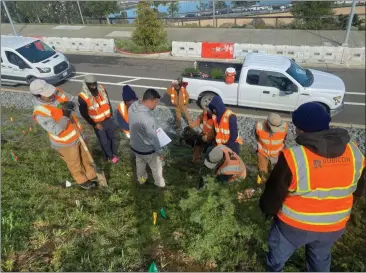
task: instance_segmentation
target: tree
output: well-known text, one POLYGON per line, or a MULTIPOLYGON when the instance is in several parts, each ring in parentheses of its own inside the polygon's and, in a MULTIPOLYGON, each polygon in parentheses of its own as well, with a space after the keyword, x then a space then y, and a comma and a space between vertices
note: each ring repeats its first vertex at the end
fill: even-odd
MULTIPOLYGON (((225 1, 215 1, 215 9, 217 10, 227 8, 227 5, 225 1)), ((213 7, 213 1, 210 1, 209 4, 209 8, 212 9, 213 7)))
POLYGON ((171 16, 172 17, 173 17, 178 14, 180 9, 180 5, 179 2, 170 2, 168 5, 168 12, 171 16))
POLYGON ((167 42, 167 33, 164 29, 163 21, 158 18, 158 12, 154 9, 150 7, 150 3, 147 1, 140 1, 137 6, 137 11, 136 9, 137 16, 135 22, 136 27, 133 33, 132 40, 138 45, 144 48, 148 52, 152 52, 159 46, 167 42))
POLYGON ((207 2, 199 1, 199 5, 196 6, 197 10, 201 11, 206 10, 208 9, 209 5, 207 2))
POLYGON ((160 5, 165 6, 166 4, 166 2, 164 1, 153 1, 152 3, 153 7, 157 12, 158 10, 158 9, 160 5))
POLYGON ((323 19, 320 17, 329 16, 333 16, 334 14, 332 7, 332 2, 328 1, 325 2, 321 1, 311 1, 307 2, 294 2, 292 7, 291 12, 294 16, 299 18, 295 20, 295 24, 299 24, 309 29, 318 29, 330 24, 334 23, 333 19, 323 19), (317 17, 315 18, 308 18, 310 17, 317 17))

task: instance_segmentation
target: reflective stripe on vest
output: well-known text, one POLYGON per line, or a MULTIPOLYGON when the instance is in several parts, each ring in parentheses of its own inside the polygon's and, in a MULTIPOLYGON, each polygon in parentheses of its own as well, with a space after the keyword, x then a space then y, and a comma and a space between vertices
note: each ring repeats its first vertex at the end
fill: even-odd
POLYGON ((223 145, 219 146, 218 147, 223 151, 225 159, 225 160, 223 164, 217 169, 216 174, 217 175, 228 175, 232 177, 229 179, 229 183, 239 178, 245 179, 246 175, 246 168, 240 157, 234 152, 229 148, 223 145))
MULTIPOLYGON (((220 122, 220 124, 217 123, 217 118, 215 114, 212 119, 213 119, 214 124, 216 133, 216 143, 219 144, 226 144, 228 141, 230 137, 229 118, 234 113, 230 110, 226 110, 222 116, 220 122)), ((241 143, 243 143, 242 142, 239 136, 238 137, 235 142, 241 143)))
POLYGON ((109 103, 107 97, 103 97, 98 90, 98 96, 96 99, 93 95, 91 98, 84 92, 82 92, 79 94, 81 98, 85 101, 88 107, 88 114, 93 121, 97 123, 97 122, 101 122, 110 117, 111 113, 109 103))
POLYGON ((169 92, 170 96, 171 102, 173 105, 178 105, 179 103, 179 95, 182 94, 183 102, 183 104, 186 104, 188 100, 187 99, 186 89, 183 87, 180 88, 179 93, 178 93, 174 87, 171 87, 169 92))
POLYGON ((289 193, 277 215, 280 220, 294 227, 305 230, 317 232, 327 232, 340 230, 345 227, 350 215, 353 203, 353 193, 356 189, 364 167, 365 159, 363 155, 354 143, 350 142, 347 146, 343 154, 336 158, 326 158, 318 155, 303 146, 299 146, 284 150, 284 156, 291 171, 293 178, 289 187, 289 193))
POLYGON ((363 160, 362 155, 354 144, 351 141, 347 146, 349 147, 352 154, 354 165, 353 176, 353 180, 351 185, 346 187, 342 187, 334 188, 327 189, 317 188, 317 190, 311 190, 310 183, 310 177, 308 165, 308 160, 303 146, 300 146, 290 149, 291 155, 298 161, 294 161, 296 168, 296 176, 298 179, 296 192, 290 193, 292 195, 300 195, 304 197, 312 197, 324 199, 325 198, 342 198, 348 196, 356 190, 358 181, 362 173, 363 167, 363 160))
POLYGON ((316 223, 316 225, 327 225, 340 222, 349 216, 351 212, 351 208, 343 211, 339 211, 336 213, 299 213, 289 208, 285 205, 283 205, 282 209, 281 209, 284 214, 293 219, 300 220, 300 221, 308 224, 312 224, 316 223))
POLYGON ((284 147, 284 143, 288 128, 288 125, 286 121, 282 126, 282 131, 274 133, 271 133, 266 130, 265 131, 266 121, 262 121, 264 122, 257 122, 256 129, 256 133, 258 137, 258 152, 259 152, 266 156, 278 156, 280 152, 281 151, 282 151, 284 147))
MULTIPOLYGON (((50 140, 57 143, 62 144, 69 144, 75 141, 78 137, 77 133, 76 133, 70 120, 69 120, 66 128, 59 135, 55 135, 48 133, 50 140)), ((53 118, 57 122, 63 117, 63 113, 61 109, 55 106, 45 105, 38 105, 34 107, 33 115, 34 119, 36 115, 39 115, 53 118)), ((67 97, 60 88, 56 90, 55 97, 58 103, 62 103, 68 101, 67 97)), ((80 131, 81 130, 81 126, 78 119, 75 116, 75 122, 80 131)))
POLYGON ((208 119, 207 111, 205 111, 203 112, 202 125, 203 125, 202 130, 204 134, 206 134, 210 132, 212 130, 213 126, 210 124, 214 124, 213 123, 212 119, 208 119))

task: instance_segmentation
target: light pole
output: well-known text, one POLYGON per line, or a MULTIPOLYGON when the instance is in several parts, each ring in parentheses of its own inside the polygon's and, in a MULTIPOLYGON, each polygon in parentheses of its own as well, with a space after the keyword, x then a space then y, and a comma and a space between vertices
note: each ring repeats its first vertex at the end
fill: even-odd
POLYGON ((215 4, 215 0, 212 1, 213 7, 213 27, 216 27, 215 22, 216 24, 216 17, 215 4))
POLYGON ((10 22, 13 29, 13 31, 16 37, 17 36, 19 35, 17 33, 11 17, 8 10, 4 0, 2 1, 6 12, 8 18, 10 22))
POLYGON ((85 24, 83 18, 82 12, 80 6, 79 1, 77 1, 77 3, 80 14, 83 25, 85 24))
POLYGON ((348 41, 350 33, 353 20, 355 7, 356 5, 356 0, 353 0, 353 3, 351 8, 351 12, 349 16, 347 27, 345 39, 343 44, 341 45, 344 46, 348 46, 348 41))

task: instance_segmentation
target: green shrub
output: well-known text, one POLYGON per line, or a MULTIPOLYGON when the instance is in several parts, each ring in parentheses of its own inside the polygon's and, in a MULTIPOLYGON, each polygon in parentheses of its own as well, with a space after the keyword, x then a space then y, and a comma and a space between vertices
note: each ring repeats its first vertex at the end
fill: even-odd
POLYGON ((122 50, 127 51, 133 53, 151 53, 168 52, 172 50, 172 47, 170 42, 166 42, 157 46, 143 47, 145 46, 138 45, 134 42, 131 40, 115 40, 115 43, 116 47, 122 50))
POLYGON ((215 69, 212 69, 211 74, 210 74, 212 79, 223 79, 224 77, 224 73, 221 69, 217 68, 213 68, 215 69))

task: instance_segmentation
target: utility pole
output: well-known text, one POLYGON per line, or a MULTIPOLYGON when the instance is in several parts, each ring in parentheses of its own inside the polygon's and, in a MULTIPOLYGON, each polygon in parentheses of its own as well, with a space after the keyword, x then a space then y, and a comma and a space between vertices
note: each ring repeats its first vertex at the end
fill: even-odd
POLYGON ((212 1, 213 7, 213 27, 216 27, 216 17, 215 4, 215 0, 212 1))
POLYGON ((345 39, 343 44, 341 45, 344 46, 348 46, 348 41, 350 33, 353 20, 355 7, 356 5, 356 0, 353 0, 353 5, 352 3, 351 11, 349 16, 347 28, 346 33, 345 39))
POLYGON ((82 13, 81 8, 79 2, 78 0, 77 3, 80 14, 83 26, 85 23, 84 22, 82 13))
POLYGON ((16 37, 17 36, 19 35, 17 33, 11 17, 6 5, 4 0, 2 1, 6 12, 8 18, 10 22, 13 29, 13 31, 16 37))

